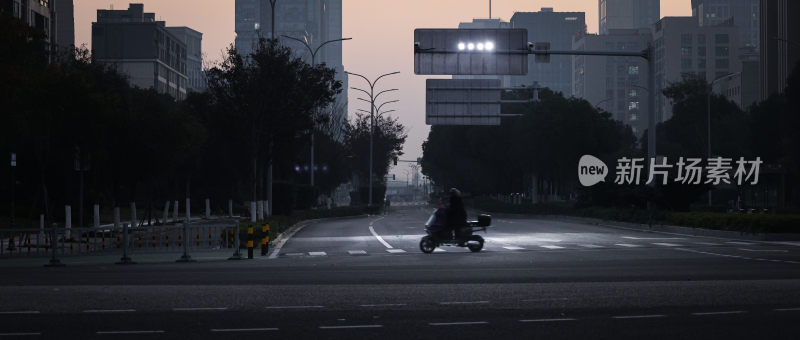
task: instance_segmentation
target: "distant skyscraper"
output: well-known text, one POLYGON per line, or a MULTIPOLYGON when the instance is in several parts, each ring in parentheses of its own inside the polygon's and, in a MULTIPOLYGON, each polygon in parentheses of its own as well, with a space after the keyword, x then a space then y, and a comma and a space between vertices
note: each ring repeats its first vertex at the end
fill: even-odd
POLYGON ((684 80, 691 77, 696 77, 710 82, 734 73, 741 72, 741 62, 735 52, 738 45, 738 36, 736 27, 728 24, 724 25, 699 27, 696 18, 690 17, 665 17, 653 25, 653 44, 655 49, 656 117, 658 122, 670 119, 672 115, 672 106, 661 91, 671 84, 684 80))
POLYGON ((202 69, 203 65, 202 50, 202 33, 187 27, 167 27, 167 30, 173 34, 186 45, 186 74, 189 79, 187 86, 188 92, 203 92, 207 87, 206 77, 202 69))
MULTIPOLYGON (((528 30, 528 41, 533 42, 549 42, 552 50, 571 50, 573 38, 576 34, 586 33, 585 12, 554 12, 552 8, 542 8, 541 12, 515 12, 510 21, 513 28, 524 28, 528 30)), ((533 58, 529 58, 529 74, 525 76, 511 76, 511 86, 531 86, 537 81, 542 87, 547 87, 554 91, 560 92, 569 97, 572 93, 572 85, 573 77, 571 56, 551 56, 550 62, 546 64, 542 63, 536 63, 533 58)))
POLYGON ((608 34, 610 29, 627 29, 650 28, 650 26, 660 19, 660 0, 599 0, 599 34, 608 34))
MULTIPOLYGON (((634 133, 640 136, 647 127, 648 107, 647 63, 643 58, 632 57, 573 56, 574 81, 572 94, 576 97, 585 99, 594 105, 612 114, 613 118, 631 126, 634 133)), ((588 34, 576 37, 573 46, 573 50, 638 51, 644 50, 652 40, 652 34, 648 27, 638 29, 613 29, 604 35, 588 34)))
POLYGON ((738 35, 739 47, 745 47, 758 48, 759 44, 759 0, 692 0, 692 15, 698 19, 699 26, 716 26, 722 24, 732 24, 737 27, 738 35))
POLYGON ((800 11, 800 0, 760 0, 760 35, 761 39, 760 50, 760 99, 765 101, 771 94, 783 93, 788 77, 800 60, 800 19, 797 15, 800 11))
POLYGON ((69 47, 75 45, 74 13, 74 7, 73 0, 52 0, 54 13, 54 26, 55 30, 54 34, 56 38, 55 40, 57 45, 65 47, 69 47))
MULTIPOLYGON (((276 2, 275 15, 275 37, 279 39, 282 44, 291 48, 297 56, 310 63, 312 58, 306 47, 299 42, 280 37, 284 35, 300 39, 306 39, 314 49, 325 41, 342 38, 342 0, 281 0, 276 2)), ((250 53, 260 37, 268 38, 272 37, 272 9, 268 0, 236 0, 235 5, 236 18, 235 27, 237 35, 235 45, 240 54, 245 56, 250 53)), ((347 77, 345 77, 342 58, 343 41, 326 45, 317 53, 315 63, 323 63, 337 71, 336 79, 343 83, 343 91, 337 98, 335 107, 346 119, 347 109, 347 77)))
POLYGON ((145 13, 142 4, 130 4, 128 10, 97 10, 97 22, 92 22, 92 44, 93 58, 97 62, 113 65, 121 73, 127 75, 132 86, 143 88, 153 88, 160 93, 166 93, 178 100, 185 100, 189 78, 187 74, 187 49, 185 41, 166 26, 164 21, 155 21, 155 13, 145 13))

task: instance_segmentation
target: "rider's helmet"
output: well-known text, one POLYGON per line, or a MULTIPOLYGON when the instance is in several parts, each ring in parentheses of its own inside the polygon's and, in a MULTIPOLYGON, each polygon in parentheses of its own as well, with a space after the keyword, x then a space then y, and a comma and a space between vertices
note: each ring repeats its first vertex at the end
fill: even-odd
POLYGON ((451 188, 449 191, 450 196, 453 197, 459 197, 461 196, 461 192, 457 189, 455 188, 451 188))

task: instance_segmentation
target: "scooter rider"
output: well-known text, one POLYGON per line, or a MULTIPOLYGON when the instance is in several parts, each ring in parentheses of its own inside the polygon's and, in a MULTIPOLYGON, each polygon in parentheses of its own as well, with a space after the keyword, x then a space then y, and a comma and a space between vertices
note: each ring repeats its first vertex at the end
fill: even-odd
POLYGON ((448 229, 454 231, 454 238, 458 238, 458 230, 466 226, 467 214, 461 196, 461 192, 455 188, 451 188, 449 191, 449 204, 446 210, 446 224, 448 229))

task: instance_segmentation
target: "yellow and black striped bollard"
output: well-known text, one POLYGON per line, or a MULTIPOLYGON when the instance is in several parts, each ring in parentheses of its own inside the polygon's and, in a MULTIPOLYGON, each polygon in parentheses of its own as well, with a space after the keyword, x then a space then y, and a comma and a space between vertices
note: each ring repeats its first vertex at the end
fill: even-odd
POLYGON ((253 239, 254 235, 254 229, 252 225, 248 225, 247 234, 248 232, 247 250, 248 248, 248 259, 253 259, 254 253, 253 254, 254 243, 253 239))
POLYGON ((270 227, 269 224, 264 224, 262 227, 262 231, 261 250, 261 254, 262 256, 266 256, 268 252, 268 248, 269 236, 270 227))

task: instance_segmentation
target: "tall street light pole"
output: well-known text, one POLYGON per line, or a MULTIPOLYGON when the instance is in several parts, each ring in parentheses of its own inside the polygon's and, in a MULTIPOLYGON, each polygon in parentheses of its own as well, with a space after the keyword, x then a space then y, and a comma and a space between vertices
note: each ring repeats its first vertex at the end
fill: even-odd
MULTIPOLYGON (((300 42, 306 47, 311 55, 312 62, 311 63, 312 67, 316 67, 315 57, 318 51, 324 46, 329 43, 340 41, 350 40, 353 38, 342 38, 330 40, 326 41, 319 45, 316 49, 312 49, 312 48, 307 41, 285 35, 280 35, 283 37, 300 42)), ((315 120, 311 135, 310 171, 310 185, 313 187, 315 184, 315 153, 314 149, 315 143, 315 138, 316 122, 315 120)), ((314 109, 315 114, 314 117, 316 120, 316 109, 314 109)))
MULTIPOLYGON (((370 144, 369 167, 369 182, 368 205, 372 207, 373 197, 373 144, 374 124, 375 98, 377 97, 374 93, 374 88, 378 81, 382 78, 390 75, 399 74, 399 71, 384 74, 377 77, 374 81, 370 81, 369 79, 362 75, 345 71, 345 73, 363 78, 368 84, 370 88, 369 95, 371 104, 370 107, 370 144)), ((377 95, 390 91, 388 90, 382 91, 377 95)))

